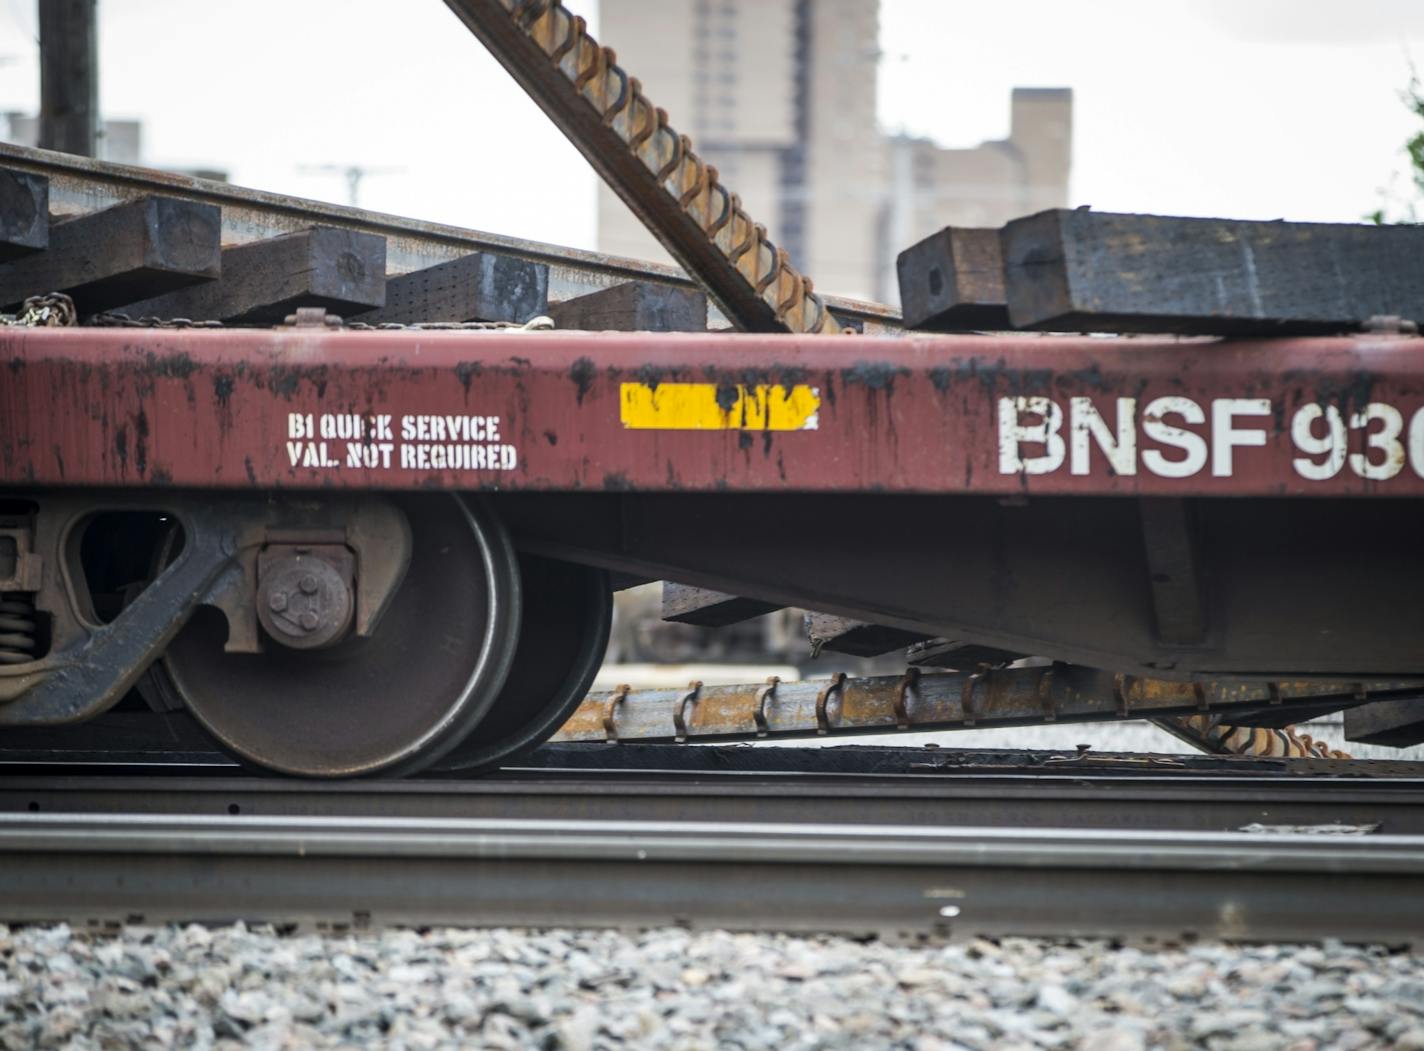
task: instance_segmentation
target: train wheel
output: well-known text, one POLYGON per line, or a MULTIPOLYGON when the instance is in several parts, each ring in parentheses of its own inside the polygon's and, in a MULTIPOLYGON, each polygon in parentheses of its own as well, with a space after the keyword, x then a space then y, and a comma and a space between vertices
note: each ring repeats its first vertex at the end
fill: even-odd
POLYGON ((168 647, 163 667, 176 697, 223 747, 245 762, 284 774, 314 777, 397 776, 427 768, 468 735, 498 697, 514 655, 519 625, 520 589, 516 557, 502 526, 480 507, 446 495, 422 494, 399 499, 414 535, 409 570, 371 636, 350 637, 325 649, 300 650, 269 642, 261 654, 225 654, 226 622, 218 610, 202 608, 168 647))
POLYGON ((521 553, 519 563, 522 585, 522 623, 512 668, 495 703, 473 732, 439 763, 440 769, 480 772, 504 765, 543 742, 564 723, 585 697, 606 652, 612 619, 612 597, 607 572, 586 566, 521 553))

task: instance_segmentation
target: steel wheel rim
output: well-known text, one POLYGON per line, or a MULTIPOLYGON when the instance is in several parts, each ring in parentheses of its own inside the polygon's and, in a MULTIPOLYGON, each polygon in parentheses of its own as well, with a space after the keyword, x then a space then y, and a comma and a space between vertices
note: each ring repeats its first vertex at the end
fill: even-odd
POLYGON ((474 730, 442 759, 441 769, 477 772, 493 769, 540 745, 558 729, 584 699, 606 653, 612 620, 612 595, 606 570, 521 553, 519 557, 522 584, 522 627, 510 671, 497 700, 474 730), (532 693, 543 701, 524 708, 532 693), (554 626, 560 613, 567 614, 556 630, 554 626))
POLYGON ((164 659, 166 677, 193 717, 223 747, 244 762, 278 773, 307 777, 400 776, 427 768, 465 738, 494 703, 511 667, 520 620, 520 588, 515 554, 504 529, 482 504, 442 495, 412 494, 400 499, 415 533, 410 570, 371 639, 349 639, 330 650, 297 654, 270 642, 263 656, 222 654, 217 611, 205 610, 171 643, 164 659), (408 688, 391 680, 408 672, 417 681, 408 688), (432 631, 421 620, 432 613, 440 621, 432 631), (284 697, 264 695, 275 684, 284 697))

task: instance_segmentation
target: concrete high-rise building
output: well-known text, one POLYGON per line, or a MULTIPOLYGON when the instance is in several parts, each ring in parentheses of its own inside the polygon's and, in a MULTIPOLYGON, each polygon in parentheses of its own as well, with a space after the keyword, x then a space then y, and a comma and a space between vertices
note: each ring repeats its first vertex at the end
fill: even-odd
MULTIPOLYGON (((600 0, 600 41, 615 47, 622 65, 641 80, 646 92, 741 197, 748 210, 824 292, 895 302, 894 259, 899 250, 946 224, 996 226, 1024 213, 1067 205, 1071 139, 1071 92, 1065 89, 1015 89, 1010 138, 965 150, 943 150, 927 140, 884 136, 875 122, 879 0, 600 0)), ((600 185, 598 204, 599 250, 639 258, 667 259, 667 255, 611 190, 600 185)))

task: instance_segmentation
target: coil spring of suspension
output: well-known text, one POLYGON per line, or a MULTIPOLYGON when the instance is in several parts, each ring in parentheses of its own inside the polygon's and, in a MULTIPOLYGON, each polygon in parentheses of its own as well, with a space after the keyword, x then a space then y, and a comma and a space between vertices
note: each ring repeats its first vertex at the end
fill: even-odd
POLYGON ((29 593, 12 592, 0 594, 0 664, 21 664, 35 659, 38 642, 38 623, 33 596, 29 593))

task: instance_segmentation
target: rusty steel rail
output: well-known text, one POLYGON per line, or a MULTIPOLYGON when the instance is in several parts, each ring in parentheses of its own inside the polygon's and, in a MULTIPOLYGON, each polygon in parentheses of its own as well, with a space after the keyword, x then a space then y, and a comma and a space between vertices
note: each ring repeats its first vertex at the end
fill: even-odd
MULTIPOLYGON (((75 217, 154 194, 221 207, 221 243, 226 246, 246 244, 300 231, 319 225, 386 237, 386 273, 392 277, 448 262, 475 252, 492 252, 548 265, 550 301, 562 301, 634 280, 688 289, 700 287, 677 267, 296 197, 179 174, 97 160, 0 142, 0 167, 45 176, 49 181, 49 209, 57 219, 75 217)), ((873 333, 899 332, 900 313, 881 304, 830 296, 823 299, 841 320, 873 333)), ((723 322, 716 317, 709 319, 714 327, 723 322)))
MULTIPOLYGON (((1009 935, 1225 938, 1256 941, 1334 938, 1390 944, 1412 943, 1424 936, 1424 902, 1417 891, 1424 866, 1424 836, 1391 834, 1321 835, 1304 832, 1229 832, 752 822, 394 817, 0 813, 0 918, 7 922, 64 919, 77 923, 223 921, 318 922, 357 927, 396 925, 647 927, 673 924, 748 929, 918 933, 960 938, 1009 935)), ((853 801, 832 807, 833 816, 850 818, 853 801)))
POLYGON ((587 35, 585 20, 568 12, 557 0, 447 0, 448 5, 541 107, 670 253, 701 281, 729 319, 743 330, 762 332, 835 333, 841 327, 806 278, 741 207, 739 197, 720 184, 717 171, 694 153, 690 139, 668 124, 668 114, 644 97, 638 80, 617 64, 615 52, 587 35))
POLYGON ((961 729, 965 728, 1136 719, 1230 711, 1310 709, 1344 697, 1359 702, 1424 692, 1424 680, 1263 682, 1225 679, 1208 682, 1176 682, 1119 675, 1083 667, 1059 665, 1043 668, 1015 668, 966 673, 919 674, 913 667, 906 675, 850 679, 841 672, 830 679, 705 687, 696 681, 681 689, 616 690, 591 694, 552 738, 553 742, 689 741, 695 739, 745 739, 961 729))

